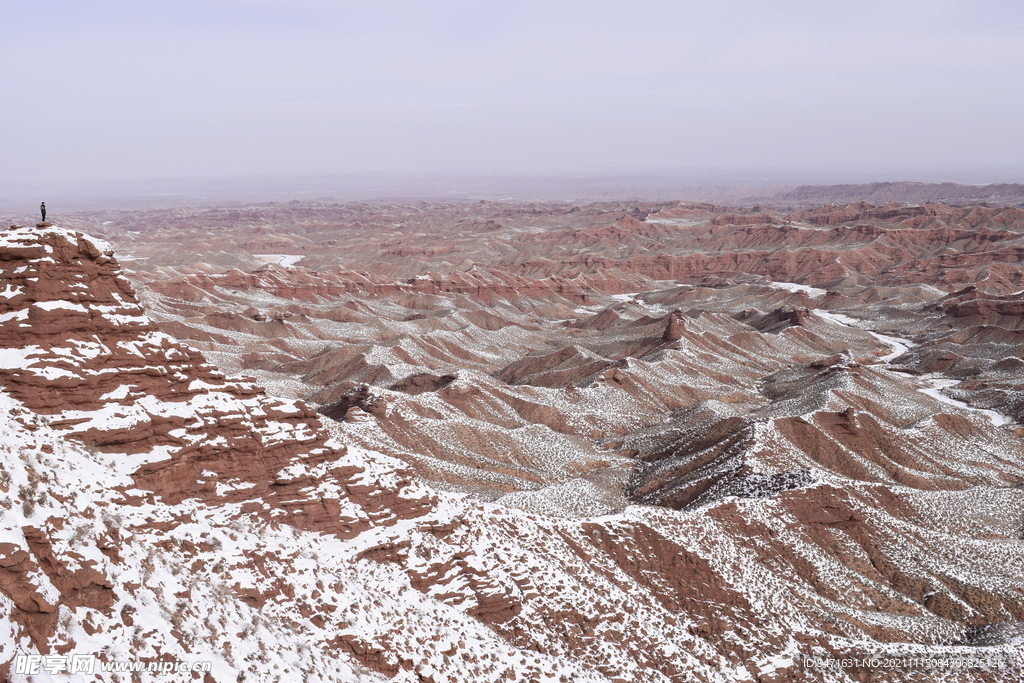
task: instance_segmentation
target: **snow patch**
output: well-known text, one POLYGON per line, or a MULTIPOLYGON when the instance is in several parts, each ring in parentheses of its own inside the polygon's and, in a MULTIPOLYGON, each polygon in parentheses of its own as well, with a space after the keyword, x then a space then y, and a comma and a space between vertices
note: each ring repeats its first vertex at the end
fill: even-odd
POLYGON ((796 283, 769 281, 769 286, 775 289, 780 289, 795 293, 798 292, 803 292, 814 298, 822 297, 827 294, 827 290, 822 289, 796 283))
POLYGON ((304 259, 306 255, 278 254, 253 254, 253 256, 267 263, 275 263, 284 268, 292 268, 300 261, 304 259))
POLYGON ((69 310, 84 313, 88 313, 88 310, 80 304, 73 302, 62 300, 56 300, 52 301, 35 303, 34 305, 42 310, 51 311, 59 309, 69 310))

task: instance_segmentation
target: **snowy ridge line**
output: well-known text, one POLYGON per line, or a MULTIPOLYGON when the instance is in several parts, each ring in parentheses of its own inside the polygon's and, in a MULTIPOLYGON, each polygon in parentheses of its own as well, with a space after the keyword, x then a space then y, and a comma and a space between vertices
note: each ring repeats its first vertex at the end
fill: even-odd
MULTIPOLYGON (((109 255, 114 253, 113 247, 106 241, 76 230, 67 229, 55 226, 41 228, 32 226, 13 227, 0 231, 0 249, 11 250, 16 250, 39 243, 49 236, 59 237, 71 243, 81 242, 90 245, 97 253, 109 255)), ((53 249, 48 245, 43 245, 45 254, 53 254, 53 249)))
MULTIPOLYGON (((18 650, 39 654, 61 650, 101 653, 114 660, 163 657, 210 662, 215 681, 454 683, 576 683, 669 683, 692 678, 708 683, 784 681, 799 677, 801 660, 867 647, 873 652, 966 655, 971 623, 999 617, 1003 605, 1019 611, 1020 545, 1003 542, 1019 528, 1020 491, 992 486, 921 491, 834 475, 801 488, 779 490, 766 475, 749 479, 766 485, 689 510, 632 505, 613 515, 559 519, 435 491, 415 481, 399 461, 354 445, 348 435, 381 423, 357 422, 342 442, 329 440, 300 402, 277 403, 252 385, 203 371, 203 355, 180 346, 182 363, 152 362, 144 344, 127 349, 102 336, 90 370, 131 361, 146 369, 168 367, 149 388, 119 376, 93 392, 99 410, 157 385, 181 389, 180 403, 193 409, 184 424, 201 424, 210 439, 181 447, 159 444, 134 453, 116 443, 90 448, 50 422, 46 406, 31 407, 0 390, 0 460, 11 505, 0 505, 4 565, 0 573, 0 667, 18 650), (308 427, 317 437, 310 445, 284 437, 271 453, 259 448, 261 419, 308 427), (202 409, 202 399, 187 392, 218 394, 238 410, 202 409), (965 519, 963 508, 985 513, 965 519)), ((744 362, 778 376, 779 396, 791 378, 780 359, 754 359, 738 345, 720 353, 715 340, 746 330, 722 316, 701 315, 678 343, 695 351, 627 362, 573 392, 575 405, 627 411, 656 399, 658 376, 736 392, 744 362), (611 385, 637 381, 642 401, 623 401, 611 385), (688 364, 698 351, 727 361, 688 364)), ((836 387, 853 387, 850 363, 802 366, 826 400, 836 387)), ((546 425, 519 429, 536 442, 541 465, 565 456, 546 425)), ((754 430, 755 442, 769 457, 786 445, 764 422, 754 430)), ((549 387, 525 387, 535 406, 556 405, 557 393, 549 387)), ((797 332, 777 340, 787 353, 811 354, 797 332)), ((999 640, 988 651, 1009 657, 1021 650, 1018 644, 999 640)), ((1012 464, 991 465, 998 453, 975 468, 1017 475, 1012 464)), ((814 673, 825 683, 851 683, 844 671, 814 673)), ((487 433, 464 445, 467 453, 497 440, 487 433)), ((54 347, 41 325, 28 341, 54 347)), ((441 354, 442 345, 423 342, 423 357, 441 354)), ((485 385, 472 399, 480 404, 495 385, 485 385)), ((452 390, 472 390, 475 383, 455 381, 452 390)), ((441 416, 433 433, 455 426, 441 416)), ((57 387, 33 375, 34 388, 57 387)), ((180 425, 170 425, 180 439, 190 432, 180 425)), ((567 485, 566 498, 585 494, 567 485)), ((516 411, 501 405, 511 425, 516 411)), ((436 394, 426 406, 443 407, 436 394)), ((927 436, 928 424, 911 428, 927 436)))
MULTIPOLYGON (((999 427, 1013 423, 1012 418, 992 410, 975 408, 966 403, 943 394, 941 390, 955 387, 963 382, 959 380, 941 377, 936 374, 921 377, 932 386, 917 389, 918 391, 939 401, 969 411, 981 414, 989 418, 994 426, 999 427)), ((863 330, 895 349, 890 353, 879 358, 887 365, 892 361, 901 356, 915 346, 912 342, 869 330, 863 330)), ((815 314, 837 324, 856 329, 863 329, 858 326, 860 321, 845 315, 816 309, 815 314)))

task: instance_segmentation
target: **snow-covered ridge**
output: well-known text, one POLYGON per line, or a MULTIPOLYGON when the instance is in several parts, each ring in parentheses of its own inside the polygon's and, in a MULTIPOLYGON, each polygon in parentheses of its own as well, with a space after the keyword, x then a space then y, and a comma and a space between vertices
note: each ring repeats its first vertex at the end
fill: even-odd
MULTIPOLYGON (((397 683, 676 681, 780 681, 800 676, 801 659, 867 649, 880 654, 963 656, 983 649, 959 644, 972 633, 967 624, 993 618, 988 604, 1019 610, 1019 577, 1010 570, 1023 560, 1020 545, 1003 542, 1018 529, 1021 492, 1007 487, 917 491, 828 477, 804 488, 755 499, 728 497, 697 511, 638 506, 601 518, 556 519, 434 492, 414 481, 395 459, 330 439, 303 403, 268 397, 249 380, 225 378, 197 352, 156 329, 147 319, 117 326, 103 314, 107 305, 143 312, 110 256, 60 234, 42 232, 2 254, 0 288, 25 290, 7 301, 16 315, 0 325, 0 349, 11 360, 0 372, 0 671, 16 682, 97 680, 92 676, 17 672, 18 656, 86 653, 104 662, 164 659, 209 663, 213 681, 393 681, 397 683), (78 304, 97 315, 58 305, 44 309, 35 304, 61 301, 78 304)), ((983 651, 1011 663, 1019 647, 999 642, 983 651)), ((814 671, 814 680, 849 682, 842 671, 814 671)), ((122 675, 98 673, 99 681, 125 681, 122 675)))
MULTIPOLYGON (((1011 423, 1011 418, 992 410, 976 408, 942 393, 943 389, 954 388, 963 381, 930 375, 924 378, 929 386, 919 389, 920 392, 948 405, 952 405, 967 411, 971 411, 988 417, 997 428, 1011 423)), ((883 334, 870 330, 864 330, 892 348, 891 352, 880 357, 883 362, 887 364, 902 356, 915 345, 907 340, 883 334)), ((830 321, 860 330, 860 321, 846 315, 820 310, 815 310, 816 314, 830 321)))
POLYGON ((31 247, 42 244, 46 253, 52 253, 52 245, 44 244, 52 238, 57 238, 71 244, 82 244, 99 254, 110 256, 114 253, 113 247, 106 241, 84 233, 55 226, 45 227, 37 227, 13 226, 8 229, 0 230, 0 249, 7 250, 15 250, 27 246, 31 247))

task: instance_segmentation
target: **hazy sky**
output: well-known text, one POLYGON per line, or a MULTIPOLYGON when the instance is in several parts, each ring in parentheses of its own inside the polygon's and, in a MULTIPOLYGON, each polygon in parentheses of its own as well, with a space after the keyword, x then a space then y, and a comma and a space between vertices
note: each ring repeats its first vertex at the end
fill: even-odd
POLYGON ((872 0, 536 1, 246 0, 0 0, 4 42, 0 65, 0 183, 345 174, 535 174, 608 175, 692 173, 728 169, 809 170, 879 174, 910 171, 924 175, 1024 181, 1024 4, 1018 0, 872 0))

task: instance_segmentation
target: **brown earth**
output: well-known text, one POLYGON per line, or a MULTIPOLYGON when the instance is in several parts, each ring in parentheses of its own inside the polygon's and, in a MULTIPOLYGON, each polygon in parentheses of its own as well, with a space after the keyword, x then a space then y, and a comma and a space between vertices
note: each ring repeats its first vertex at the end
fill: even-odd
MULTIPOLYGON (((228 211, 159 211, 120 217, 101 229, 128 257, 130 286, 109 254, 73 232, 9 232, 1 266, 3 348, 15 353, 38 347, 0 373, 6 392, 68 437, 111 454, 167 453, 135 470, 136 485, 167 503, 245 504, 247 513, 356 542, 404 519, 416 529, 360 548, 357 559, 397 571, 417 591, 481 623, 512 648, 575 661, 610 680, 685 680, 688 673, 743 667, 749 680, 819 680, 797 666, 760 670, 752 663, 785 651, 841 653, 865 638, 880 645, 965 646, 987 629, 1011 631, 1024 615, 1020 547, 1024 443, 1024 351, 1020 346, 1024 213, 1013 207, 857 204, 784 212, 677 203, 598 205, 422 204, 267 205, 228 211), (459 522, 433 520, 439 500, 412 491, 414 474, 443 489, 567 519, 520 518, 480 507, 459 522), (385 484, 368 483, 358 462, 331 467, 344 453, 324 427, 345 443, 393 456, 409 468, 385 484), (280 398, 270 398, 250 380, 225 379, 245 368, 280 398), (561 565, 552 580, 534 557, 548 553, 561 565), (688 643, 693 659, 664 654, 671 642, 688 643), (996 410, 1010 419, 1004 426, 973 407, 996 410), (947 400, 926 393, 941 379, 947 400)), ((65 573, 25 531, 26 549, 11 548, 0 570, 0 586, 18 606, 17 622, 37 640, 54 630, 53 601, 36 596, 26 578, 37 568, 68 588, 61 604, 103 606, 104 576, 65 573)), ((417 659, 397 652, 399 636, 345 634, 331 647, 387 676, 414 676, 417 659)), ((274 589, 239 587, 239 595, 262 608, 274 589)))

